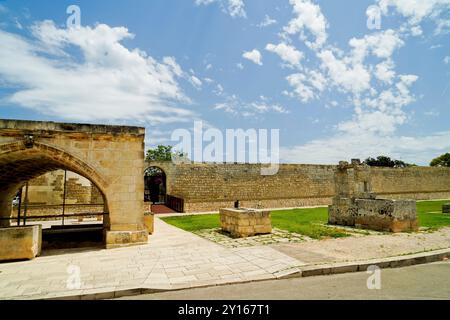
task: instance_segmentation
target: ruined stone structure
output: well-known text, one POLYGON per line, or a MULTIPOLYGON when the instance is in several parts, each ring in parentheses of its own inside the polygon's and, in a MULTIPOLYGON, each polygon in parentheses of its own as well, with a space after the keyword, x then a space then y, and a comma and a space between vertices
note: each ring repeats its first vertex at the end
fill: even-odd
POLYGON ((443 213, 450 214, 450 203, 448 204, 444 204, 442 210, 443 213))
MULTIPOLYGON (((147 167, 155 166, 160 168, 166 173, 167 181, 167 194, 183 200, 185 212, 200 212, 217 211, 221 208, 233 207, 235 201, 240 200, 242 207, 255 208, 281 208, 331 204, 335 194, 334 177, 336 165, 328 165, 281 164, 278 174, 271 176, 261 176, 261 165, 255 164, 186 164, 176 165, 170 162, 156 163, 146 163, 147 167)), ((411 167, 409 168, 371 168, 370 172, 372 192, 385 199, 410 199, 421 200, 450 198, 450 168, 411 167)))
MULTIPOLYGON (((105 241, 108 248, 118 247, 147 242, 148 234, 145 230, 143 212, 144 185, 143 181, 144 157, 144 143, 145 129, 135 127, 76 124, 45 122, 6 120, 0 120, 0 217, 7 218, 11 216, 11 200, 18 190, 25 182, 51 171, 62 169, 74 172, 90 180, 100 191, 104 200, 104 210, 107 214, 104 221, 105 231, 105 241)), ((9 226, 9 221, 1 220, 2 226, 9 226)))
POLYGON ((271 212, 266 210, 260 210, 241 208, 237 208, 233 209, 220 209, 220 217, 221 227, 223 231, 230 233, 233 238, 244 238, 264 234, 270 234, 272 231, 271 216, 271 212))
POLYGON ((413 231, 418 229, 418 225, 416 215, 416 202, 413 200, 400 200, 378 199, 376 194, 372 190, 372 177, 371 172, 373 168, 366 165, 362 165, 359 160, 352 160, 351 165, 346 162, 341 162, 337 168, 334 176, 336 194, 333 199, 333 203, 329 208, 329 223, 334 225, 353 226, 360 228, 382 231, 398 232, 407 231, 413 231))

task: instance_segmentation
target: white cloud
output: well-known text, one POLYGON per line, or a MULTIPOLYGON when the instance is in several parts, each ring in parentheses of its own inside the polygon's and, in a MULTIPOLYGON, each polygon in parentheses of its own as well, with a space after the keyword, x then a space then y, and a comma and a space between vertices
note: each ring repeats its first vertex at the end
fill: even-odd
POLYGON ((193 75, 192 74, 189 78, 190 83, 197 89, 201 89, 203 83, 202 82, 200 79, 193 75))
POLYGON ((243 53, 243 58, 247 59, 258 65, 262 65, 262 56, 260 52, 256 49, 254 49, 254 50, 246 52, 243 53))
POLYGON ((298 73, 290 75, 286 78, 290 86, 293 87, 293 92, 287 94, 292 97, 298 97, 301 101, 305 103, 318 97, 318 92, 324 91, 326 87, 327 81, 323 75, 319 72, 314 70, 308 70, 304 73, 298 73))
POLYGON ((361 93, 366 90, 370 89, 370 84, 371 76, 369 70, 364 65, 360 63, 353 65, 335 57, 334 53, 330 50, 324 50, 317 55, 321 60, 323 69, 326 70, 328 75, 332 81, 333 84, 348 92, 356 94, 361 93))
POLYGON ((397 32, 391 29, 386 30, 386 31, 364 36, 363 38, 352 38, 349 42, 349 44, 352 48, 352 53, 354 62, 359 63, 363 62, 367 55, 371 54, 377 57, 386 59, 391 57, 394 51, 403 46, 404 44, 397 32))
POLYGON ((356 136, 345 133, 339 133, 329 138, 317 139, 299 146, 282 147, 280 150, 280 157, 282 161, 288 162, 322 164, 336 164, 340 161, 355 158, 365 159, 370 156, 386 155, 397 159, 401 159, 407 162, 428 165, 431 159, 445 152, 450 148, 450 131, 446 131, 432 134, 414 137, 409 136, 381 135, 371 132, 362 133, 356 137, 356 136))
POLYGON ((224 89, 222 85, 221 84, 217 84, 215 89, 213 90, 213 94, 214 93, 218 96, 222 96, 224 92, 224 89))
POLYGON ((376 65, 375 69, 374 74, 376 78, 384 82, 384 83, 391 84, 395 75, 395 71, 393 70, 395 66, 392 60, 388 59, 376 65))
POLYGON ((260 23, 257 26, 257 27, 262 28, 267 27, 273 25, 277 23, 277 20, 273 19, 268 15, 266 13, 264 20, 260 23))
POLYGON ((228 5, 227 10, 229 14, 233 17, 246 17, 245 6, 244 1, 242 0, 228 0, 228 5))
POLYGON ((408 118, 402 108, 415 101, 414 97, 410 92, 410 87, 417 81, 418 77, 414 75, 400 75, 395 86, 390 87, 374 97, 367 97, 363 99, 354 98, 355 109, 355 113, 352 120, 339 123, 337 129, 350 134, 357 135, 366 132, 372 132, 382 134, 390 134, 394 132, 398 125, 403 125, 408 118))
POLYGON ((450 19, 440 19, 437 21, 437 25, 434 34, 437 35, 446 34, 450 32, 450 19))
POLYGON ((282 105, 270 103, 269 99, 263 96, 261 96, 258 100, 248 103, 243 101, 235 95, 231 95, 226 97, 226 101, 221 103, 217 103, 214 107, 215 110, 221 110, 232 115, 238 115, 246 117, 251 117, 260 114, 264 114, 269 112, 276 113, 289 113, 282 105))
POLYGON ((219 3, 222 8, 223 11, 228 14, 232 17, 239 17, 246 18, 245 4, 243 0, 195 0, 195 4, 198 5, 209 5, 213 3, 219 3))
POLYGON ((193 117, 193 112, 174 106, 175 103, 189 103, 189 99, 184 94, 180 87, 178 80, 184 73, 173 57, 166 57, 160 63, 139 49, 129 50, 120 43, 123 39, 134 37, 125 27, 113 28, 101 23, 95 27, 85 27, 65 29, 58 29, 52 21, 46 21, 35 25, 33 29, 34 38, 28 39, 0 30, 0 79, 15 91, 6 99, 11 103, 45 114, 67 119, 83 121, 146 120, 167 122, 185 120, 193 117), (77 48, 82 55, 81 60, 71 55, 71 48, 77 48))
POLYGON ((266 47, 266 50, 274 53, 278 55, 281 59, 289 64, 289 65, 298 67, 300 65, 300 61, 304 58, 304 54, 296 49, 296 48, 292 46, 285 43, 281 43, 277 45, 272 44, 268 43, 266 47))
POLYGON ((449 64, 450 62, 450 55, 449 55, 445 57, 443 61, 444 61, 445 64, 449 64))
POLYGON ((410 24, 418 24, 424 19, 428 17, 434 17, 438 15, 445 9, 450 5, 450 0, 378 0, 378 3, 384 14, 388 14, 390 6, 392 7, 400 14, 409 19, 410 24))
POLYGON ((284 29, 286 33, 291 35, 295 34, 299 34, 301 39, 310 47, 316 49, 321 48, 325 43, 327 39, 327 21, 323 14, 322 14, 320 6, 315 4, 310 0, 290 0, 290 3, 293 7, 293 11, 296 17, 290 21, 284 29), (305 30, 309 31, 316 39, 312 42, 307 40, 305 30))

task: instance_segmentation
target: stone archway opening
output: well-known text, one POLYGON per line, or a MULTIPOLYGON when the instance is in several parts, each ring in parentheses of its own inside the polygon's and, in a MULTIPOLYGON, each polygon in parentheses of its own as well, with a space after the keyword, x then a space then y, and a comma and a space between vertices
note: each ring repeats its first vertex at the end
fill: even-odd
POLYGON ((57 156, 46 148, 36 147, 32 148, 17 148, 0 154, 0 227, 19 226, 27 226, 39 224, 43 226, 43 249, 49 249, 89 247, 105 245, 104 234, 109 228, 108 201, 99 183, 95 181, 98 177, 89 174, 92 170, 68 154, 61 154, 57 156), (65 206, 71 203, 67 198, 67 185, 74 182, 67 176, 71 175, 81 177, 90 182, 91 186, 96 190, 97 204, 102 206, 94 212, 85 212, 79 208, 75 209, 65 206), (59 204, 52 203, 47 205, 48 200, 42 199, 39 206, 39 200, 30 188, 30 183, 55 172, 63 172, 64 178, 60 180, 59 192, 66 192, 61 197, 59 204), (83 223, 84 217, 97 216, 95 223, 83 223), (14 198, 21 193, 19 200, 14 198), (34 204, 29 201, 32 196, 34 204))
POLYGON ((154 166, 146 169, 144 178, 145 184, 145 201, 150 203, 153 205, 165 205, 167 201, 167 178, 166 174, 163 169, 158 167, 154 166))

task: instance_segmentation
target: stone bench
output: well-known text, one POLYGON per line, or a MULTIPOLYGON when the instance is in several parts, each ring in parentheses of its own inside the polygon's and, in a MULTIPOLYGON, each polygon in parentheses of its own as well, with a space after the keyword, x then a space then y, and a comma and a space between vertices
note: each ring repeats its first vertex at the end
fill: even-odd
POLYGON ((237 238, 243 238, 263 234, 270 234, 272 231, 271 215, 270 211, 243 208, 241 209, 220 209, 220 218, 222 230, 231 234, 232 237, 237 238))
POLYGON ((34 226, 0 228, 0 261, 20 260, 33 259, 41 254, 42 242, 42 225, 38 225, 34 226))

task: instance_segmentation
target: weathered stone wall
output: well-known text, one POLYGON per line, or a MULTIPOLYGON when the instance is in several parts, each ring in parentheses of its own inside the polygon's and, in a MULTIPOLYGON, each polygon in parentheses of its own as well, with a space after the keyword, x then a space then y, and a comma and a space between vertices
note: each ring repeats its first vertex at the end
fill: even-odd
POLYGON ((450 168, 416 167, 411 168, 398 168, 394 169, 384 168, 371 168, 371 175, 373 191, 378 194, 379 198, 400 199, 413 199, 417 200, 440 199, 450 199, 450 168))
MULTIPOLYGON (((240 200, 241 207, 264 208, 280 208, 322 205, 328 205, 332 203, 332 198, 335 194, 334 173, 336 166, 330 165, 304 165, 286 164, 280 165, 279 174, 272 176, 264 176, 260 174, 261 165, 249 164, 189 164, 175 165, 170 162, 165 163, 147 163, 147 166, 156 166, 164 170, 167 176, 167 194, 184 199, 185 205, 185 212, 197 212, 218 211, 219 208, 234 207, 234 202, 240 200)), ((450 199, 450 168, 413 167, 404 169, 376 168, 369 168, 372 182, 372 191, 378 194, 380 198, 425 200, 430 199, 450 199)))
POLYGON ((152 163, 147 166, 156 166, 165 171, 167 178, 167 194, 184 199, 186 212, 207 211, 215 211, 222 207, 234 207, 234 202, 239 200, 242 207, 265 208, 299 207, 313 205, 325 205, 329 204, 334 193, 333 176, 335 166, 317 165, 297 165, 285 164, 281 165, 278 174, 271 176, 261 176, 262 165, 246 164, 188 164, 176 165, 169 163, 152 163))
MULTIPOLYGON (((28 203, 31 205, 59 205, 63 203, 64 191, 64 180, 65 174, 64 170, 56 170, 40 176, 29 181, 28 186, 28 203)), ((95 185, 85 178, 73 172, 67 172, 66 193, 66 204, 102 204, 103 200, 101 193, 95 185)), ((25 199, 26 188, 22 187, 22 194, 25 199)))
MULTIPOLYGON (((32 220, 33 217, 40 216, 45 216, 49 215, 53 216, 62 215, 63 210, 61 205, 33 205, 28 207, 26 215, 28 220, 32 220)), ((86 214, 91 213, 95 214, 104 212, 104 206, 96 204, 81 205, 77 204, 67 204, 64 209, 65 215, 78 214, 86 214)), ((18 208, 14 206, 11 216, 13 218, 17 218, 18 208)), ((23 205, 21 208, 21 218, 25 217, 25 209, 23 205)), ((51 220, 57 220, 59 219, 49 219, 51 220)), ((43 221, 44 219, 38 219, 43 221)))

